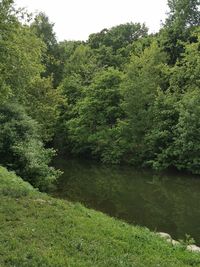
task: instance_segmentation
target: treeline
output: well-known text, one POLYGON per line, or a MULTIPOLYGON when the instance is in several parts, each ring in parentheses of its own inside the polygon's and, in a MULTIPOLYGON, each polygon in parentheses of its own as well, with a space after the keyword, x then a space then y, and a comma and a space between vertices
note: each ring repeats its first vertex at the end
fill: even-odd
POLYGON ((174 168, 200 174, 200 13, 198 0, 168 0, 170 10, 164 24, 158 33, 149 35, 147 27, 138 23, 129 23, 121 25, 90 35, 87 41, 65 41, 58 43, 53 29, 53 25, 45 14, 40 13, 33 19, 22 10, 16 10, 12 0, 1 0, 0 5, 0 163, 10 169, 14 170, 20 175, 42 189, 58 176, 59 172, 48 166, 55 151, 49 148, 52 144, 61 152, 90 157, 105 163, 119 164, 125 162, 138 166, 149 167, 159 170, 170 168, 174 168))
POLYGON ((150 35, 145 25, 130 23, 103 30, 99 33, 91 34, 85 43, 71 42, 63 42, 58 45, 66 51, 65 55, 62 79, 59 86, 63 96, 67 101, 67 107, 62 110, 58 127, 60 135, 56 135, 61 145, 65 144, 65 151, 69 151, 77 155, 88 156, 106 163, 121 163, 126 162, 139 166, 151 167, 157 170, 174 168, 200 174, 200 93, 200 21, 199 0, 168 0, 170 10, 165 23, 158 34, 150 35))
MULTIPOLYGON (((22 10, 15 10, 13 0, 4 0, 0 2, 0 164, 15 172, 22 177, 41 189, 46 189, 58 176, 60 172, 49 166, 52 157, 56 152, 52 149, 46 148, 48 143, 51 141, 55 133, 55 126, 59 117, 59 106, 65 102, 62 100, 61 93, 53 86, 53 78, 50 72, 50 68, 58 62, 52 62, 51 50, 42 38, 39 38, 34 27, 34 23, 29 24, 30 16, 22 10)), ((50 46, 54 44, 54 36, 53 34, 50 46)), ((45 29, 48 34, 48 28, 45 29)))

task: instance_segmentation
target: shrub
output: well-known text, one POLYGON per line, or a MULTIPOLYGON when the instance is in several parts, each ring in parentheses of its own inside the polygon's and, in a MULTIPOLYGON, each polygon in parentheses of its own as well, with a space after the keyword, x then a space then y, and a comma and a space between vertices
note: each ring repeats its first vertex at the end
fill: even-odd
POLYGON ((40 189, 43 190, 50 186, 52 182, 58 177, 60 171, 56 171, 53 167, 49 167, 49 164, 55 152, 53 149, 46 149, 43 144, 40 137, 38 124, 34 120, 27 116, 23 109, 19 105, 11 103, 13 104, 5 104, 0 107, 0 164, 6 167, 10 170, 13 170, 25 180, 29 181, 31 184, 40 189))

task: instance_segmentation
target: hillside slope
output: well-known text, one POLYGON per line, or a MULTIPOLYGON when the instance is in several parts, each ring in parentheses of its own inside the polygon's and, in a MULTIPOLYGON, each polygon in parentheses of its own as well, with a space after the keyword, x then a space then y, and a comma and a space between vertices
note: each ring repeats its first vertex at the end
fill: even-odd
POLYGON ((87 209, 79 204, 73 204, 69 202, 52 198, 45 194, 39 192, 14 174, 9 172, 1 166, 0 169, 0 262, 0 267, 60 267, 71 266, 76 267, 81 266, 90 267, 119 266, 128 267, 175 266, 179 267, 190 266, 200 266, 200 255, 188 252, 182 247, 174 247, 161 239, 147 229, 129 225, 125 223, 109 217, 99 212, 87 209))

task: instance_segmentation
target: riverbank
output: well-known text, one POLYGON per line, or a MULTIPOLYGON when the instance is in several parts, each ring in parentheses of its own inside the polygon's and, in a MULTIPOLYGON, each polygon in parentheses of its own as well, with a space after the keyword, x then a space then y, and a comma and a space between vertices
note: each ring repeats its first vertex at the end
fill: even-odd
POLYGON ((129 225, 123 222, 109 217, 101 213, 86 208, 79 204, 74 204, 64 200, 59 200, 39 192, 15 175, 0 167, 0 196, 1 200, 0 209, 0 267, 7 267, 13 266, 18 267, 47 267, 83 266, 87 267, 92 266, 112 266, 150 267, 157 266, 167 267, 174 266, 180 267, 189 266, 200 266, 200 258, 199 254, 186 251, 184 247, 180 246, 173 246, 147 229, 129 225))

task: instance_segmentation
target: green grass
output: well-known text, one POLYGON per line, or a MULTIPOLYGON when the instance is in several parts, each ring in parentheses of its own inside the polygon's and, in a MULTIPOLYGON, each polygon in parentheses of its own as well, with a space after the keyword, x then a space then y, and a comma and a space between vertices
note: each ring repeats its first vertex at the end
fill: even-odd
POLYGON ((180 267, 189 266, 200 266, 200 255, 198 254, 185 251, 184 247, 174 247, 147 229, 129 225, 123 222, 109 217, 101 213, 86 208, 79 204, 73 204, 69 202, 55 199, 45 194, 39 192, 14 174, 9 172, 0 166, 0 266, 27 267, 43 267, 47 266, 58 267, 77 266, 94 267, 112 267, 116 266, 137 267, 176 266, 180 267))

